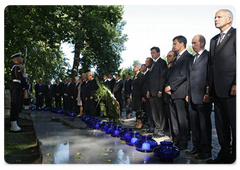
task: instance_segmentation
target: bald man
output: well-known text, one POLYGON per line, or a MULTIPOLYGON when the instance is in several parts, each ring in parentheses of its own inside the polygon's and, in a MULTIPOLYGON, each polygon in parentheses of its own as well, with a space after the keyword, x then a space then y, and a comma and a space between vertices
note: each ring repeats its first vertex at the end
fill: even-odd
POLYGON ((215 13, 215 27, 219 29, 220 33, 212 38, 210 44, 210 56, 209 68, 210 66, 209 87, 206 91, 206 94, 212 96, 214 99, 214 103, 215 121, 219 144, 220 144, 221 148, 216 159, 211 159, 206 162, 209 163, 233 163, 236 158, 236 29, 232 28, 233 16, 231 11, 225 9, 221 9, 215 13))
POLYGON ((192 150, 185 152, 191 155, 195 155, 195 158, 200 159, 204 159, 212 156, 211 151, 212 147, 211 146, 211 130, 212 132, 211 123, 211 117, 210 119, 211 111, 211 104, 209 98, 205 96, 206 89, 207 85, 208 61, 208 52, 205 48, 205 42, 206 44, 205 38, 201 35, 196 35, 192 40, 192 49, 196 52, 195 56, 190 59, 188 63, 187 70, 187 93, 186 100, 189 104, 190 126, 191 126, 193 147, 192 150))

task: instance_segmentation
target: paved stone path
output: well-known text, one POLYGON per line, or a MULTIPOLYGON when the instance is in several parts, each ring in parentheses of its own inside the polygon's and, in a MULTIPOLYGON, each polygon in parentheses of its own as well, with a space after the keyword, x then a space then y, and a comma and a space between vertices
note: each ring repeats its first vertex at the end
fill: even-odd
MULTIPOLYGON (((167 162, 160 162, 158 158, 154 156, 153 152, 151 153, 144 153, 136 151, 135 147, 132 147, 125 144, 118 138, 111 137, 103 132, 98 130, 94 130, 91 128, 81 129, 73 129, 68 127, 64 125, 60 122, 51 121, 51 117, 58 115, 49 111, 32 111, 31 114, 38 139, 39 139, 45 165, 46 164, 145 164, 164 164, 167 162)), ((179 157, 175 159, 169 163, 178 164, 204 164, 206 160, 197 160, 192 157, 185 154, 185 151, 182 151, 179 157)), ((213 137, 212 146, 214 147, 212 152, 214 157, 216 156, 219 149, 216 132, 214 124, 214 119, 213 122, 213 137)), ((161 141, 170 138, 167 136, 166 137, 155 139, 158 143, 161 141)), ((128 124, 134 124, 135 122, 133 118, 132 120, 128 120, 128 124)), ((192 149, 192 144, 189 140, 189 149, 192 149)), ((170 135, 169 131, 167 131, 166 135, 170 135)), ((213 119, 213 113, 212 116, 213 119)))

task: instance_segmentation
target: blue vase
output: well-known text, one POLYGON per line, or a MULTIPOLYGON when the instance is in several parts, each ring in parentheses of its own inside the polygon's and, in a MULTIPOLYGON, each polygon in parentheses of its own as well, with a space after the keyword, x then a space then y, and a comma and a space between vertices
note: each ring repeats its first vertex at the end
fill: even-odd
POLYGON ((131 146, 135 146, 135 142, 140 139, 141 139, 141 134, 140 136, 139 132, 133 131, 128 134, 130 135, 125 136, 125 141, 127 145, 131 146))
POLYGON ((77 116, 76 115, 74 112, 70 111, 68 112, 68 116, 73 117, 77 116))
POLYGON ((110 122, 102 122, 102 124, 100 124, 99 128, 102 132, 104 130, 104 126, 108 123, 110 122))
POLYGON ((102 130, 102 131, 107 132, 110 127, 111 127, 112 123, 106 123, 102 130))
POLYGON ((108 134, 112 134, 116 128, 116 126, 113 122, 112 125, 106 132, 108 134))
POLYGON ((158 157, 160 160, 165 161, 171 161, 180 155, 180 152, 177 147, 174 146, 172 142, 160 142, 160 145, 154 149, 154 155, 158 157))
POLYGON ((129 132, 133 130, 130 128, 122 128, 122 130, 120 132, 120 140, 125 140, 125 135, 129 132))
POLYGON ((30 111, 31 110, 32 111, 36 110, 36 107, 31 107, 30 111))
POLYGON ((136 149, 137 151, 146 152, 152 152, 154 148, 158 146, 157 142, 151 138, 153 137, 149 135, 150 136, 141 136, 143 137, 135 142, 136 149))
POLYGON ((120 137, 120 132, 122 129, 120 125, 117 125, 115 129, 111 135, 113 137, 120 137))

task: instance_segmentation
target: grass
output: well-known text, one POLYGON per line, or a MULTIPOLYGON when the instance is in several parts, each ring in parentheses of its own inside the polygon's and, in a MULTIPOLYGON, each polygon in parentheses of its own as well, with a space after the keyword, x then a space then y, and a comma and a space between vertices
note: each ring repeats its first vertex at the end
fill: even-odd
POLYGON ((5 127, 4 140, 4 157, 6 162, 10 164, 28 164, 33 162, 37 159, 39 158, 39 152, 36 138, 34 130, 32 126, 29 126, 24 128, 24 132, 16 133, 11 132, 9 129, 5 127))

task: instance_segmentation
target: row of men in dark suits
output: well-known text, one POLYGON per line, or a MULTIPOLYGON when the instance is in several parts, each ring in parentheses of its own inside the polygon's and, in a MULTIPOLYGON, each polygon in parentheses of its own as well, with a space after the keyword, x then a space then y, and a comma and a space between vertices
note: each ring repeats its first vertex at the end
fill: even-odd
POLYGON ((168 59, 175 58, 171 65, 168 68, 165 61, 160 58, 160 49, 156 47, 151 48, 151 54, 154 62, 149 70, 149 81, 148 90, 146 95, 150 100, 153 120, 155 125, 154 132, 154 136, 164 136, 164 131, 167 115, 170 121, 170 126, 174 144, 181 150, 187 149, 189 133, 191 128, 193 146, 192 150, 187 151, 187 154, 194 155, 198 159, 204 159, 212 156, 211 151, 212 147, 211 142, 212 131, 210 115, 212 106, 211 102, 214 102, 215 121, 219 143, 221 147, 217 158, 208 160, 207 163, 227 163, 234 162, 236 158, 236 29, 231 27, 233 17, 231 11, 227 10, 220 10, 216 13, 215 20, 215 26, 222 32, 212 38, 210 44, 210 53, 205 48, 205 38, 201 35, 195 36, 192 40, 192 47, 196 53, 193 57, 186 49, 187 39, 183 36, 178 36, 173 39, 173 46, 172 50, 168 55, 168 59), (170 111, 167 114, 165 109, 170 111))
POLYGON ((72 102, 76 100, 77 96, 77 89, 79 85, 78 80, 78 78, 75 78, 75 83, 72 83, 71 78, 69 77, 64 79, 62 84, 60 84, 58 79, 56 79, 56 84, 52 85, 50 80, 49 79, 47 85, 43 85, 42 80, 40 79, 38 84, 35 85, 36 101, 36 108, 43 107, 44 103, 43 104, 45 97, 45 106, 51 108, 52 106, 53 100, 55 97, 55 106, 58 107, 62 107, 62 103, 61 99, 63 98, 63 108, 69 110, 76 110, 76 102, 72 102))

